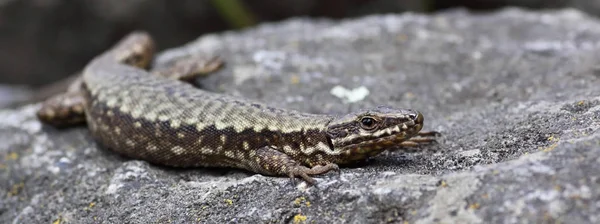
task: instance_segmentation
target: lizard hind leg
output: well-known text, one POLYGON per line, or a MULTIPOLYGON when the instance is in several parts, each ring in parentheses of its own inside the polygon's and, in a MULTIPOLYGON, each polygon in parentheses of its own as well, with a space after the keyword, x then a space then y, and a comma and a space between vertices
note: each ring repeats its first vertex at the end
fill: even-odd
POLYGON ((43 102, 41 108, 37 111, 36 115, 40 121, 58 128, 80 125, 85 123, 85 117, 84 106, 85 100, 81 92, 67 92, 53 96, 43 102))
POLYGON ((330 171, 339 169, 337 165, 332 163, 324 165, 318 165, 311 168, 304 166, 286 154, 268 146, 267 147, 263 147, 256 150, 256 157, 248 160, 249 161, 246 165, 255 172, 268 175, 287 176, 293 179, 296 177, 300 177, 310 184, 314 184, 317 182, 309 175, 317 175, 326 173, 330 171))

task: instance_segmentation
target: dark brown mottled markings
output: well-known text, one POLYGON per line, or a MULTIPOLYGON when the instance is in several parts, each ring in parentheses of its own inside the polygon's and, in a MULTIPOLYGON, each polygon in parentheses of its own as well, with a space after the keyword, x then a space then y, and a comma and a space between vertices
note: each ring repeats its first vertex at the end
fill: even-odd
POLYGON ((315 182, 309 175, 316 175, 337 169, 337 164, 347 164, 373 156, 390 147, 401 146, 416 146, 435 141, 429 133, 419 132, 423 126, 423 117, 418 111, 385 107, 378 107, 341 116, 311 114, 271 107, 261 103, 200 90, 185 82, 179 81, 189 79, 220 67, 218 60, 198 62, 186 60, 177 63, 171 68, 164 68, 151 73, 135 67, 146 67, 151 58, 154 47, 151 38, 145 33, 138 32, 130 35, 104 54, 97 57, 86 66, 80 79, 68 93, 74 95, 53 103, 47 102, 37 115, 42 121, 56 126, 69 124, 67 119, 58 119, 56 109, 67 109, 83 120, 82 111, 85 115, 92 136, 105 146, 117 152, 133 158, 145 160, 157 164, 180 167, 210 166, 215 167, 236 167, 267 175, 283 175, 291 177, 300 177, 309 182, 315 182), (76 98, 83 99, 74 104, 68 104, 67 100, 76 98))
MULTIPOLYGON (((91 110, 89 118, 95 117, 99 120, 87 122, 103 127, 116 127, 112 129, 99 129, 91 134, 97 136, 105 146, 133 158, 145 160, 154 163, 180 167, 213 166, 213 161, 218 160, 237 161, 230 164, 222 164, 226 166, 241 168, 248 168, 252 165, 241 162, 251 157, 252 152, 260 148, 268 146, 279 149, 288 149, 288 152, 282 151, 292 158, 311 158, 312 154, 319 151, 311 151, 307 154, 303 154, 302 148, 313 148, 325 141, 323 130, 309 130, 299 133, 284 133, 267 130, 257 132, 248 128, 239 133, 232 127, 219 130, 213 125, 207 126, 199 132, 195 125, 181 125, 174 129, 168 121, 150 121, 143 119, 135 119, 131 115, 109 107, 101 102, 90 106, 91 110), (169 158, 169 164, 162 160, 156 160, 156 158, 169 158)), ((321 163, 315 159, 304 160, 316 164, 321 163)), ((98 102, 96 99, 91 102, 98 102)))

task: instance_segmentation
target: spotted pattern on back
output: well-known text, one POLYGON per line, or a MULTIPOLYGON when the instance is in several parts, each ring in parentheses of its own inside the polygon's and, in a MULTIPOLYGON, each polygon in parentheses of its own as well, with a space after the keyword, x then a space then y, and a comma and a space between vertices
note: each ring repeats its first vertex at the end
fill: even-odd
POLYGON ((301 157, 309 156, 321 150, 332 150, 322 142, 327 142, 324 133, 327 123, 334 117, 323 115, 306 114, 295 111, 274 108, 258 102, 244 101, 225 95, 208 92, 196 88, 189 84, 154 76, 136 68, 114 64, 114 71, 106 68, 92 72, 85 73, 85 84, 88 113, 87 120, 93 135, 110 148, 127 156, 165 165, 186 167, 191 166, 231 166, 246 168, 237 161, 251 157, 250 152, 264 146, 274 146, 289 155, 301 157), (223 161, 222 164, 211 164, 215 161, 223 161), (118 131, 109 127, 119 127, 118 131), (239 108, 246 108, 242 112, 239 108))
MULTIPOLYGON (((92 136, 102 145, 124 155, 158 164, 179 167, 208 166, 222 166, 242 168, 262 174, 298 176, 309 182, 315 183, 309 175, 321 174, 338 168, 337 164, 349 163, 376 155, 388 147, 400 144, 418 134, 423 124, 423 116, 416 111, 382 107, 338 117, 307 113, 270 107, 265 104, 201 90, 159 72, 151 73, 141 69, 149 61, 154 47, 148 35, 143 33, 134 33, 123 40, 112 49, 97 57, 85 67, 77 95, 81 100, 76 104, 82 107, 92 136), (374 117, 368 122, 361 122, 364 116, 374 117), (376 128, 366 127, 372 124, 377 124, 376 128)), ((186 72, 174 76, 190 78, 186 72)), ((185 66, 183 71, 190 71, 195 66, 185 66)), ((432 142, 427 138, 418 142, 432 142)))

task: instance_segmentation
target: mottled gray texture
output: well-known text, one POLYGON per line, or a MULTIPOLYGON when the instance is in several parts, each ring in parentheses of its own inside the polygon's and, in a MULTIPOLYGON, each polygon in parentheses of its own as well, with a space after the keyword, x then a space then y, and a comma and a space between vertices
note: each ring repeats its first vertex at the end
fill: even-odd
POLYGON ((199 82, 206 89, 268 102, 274 105, 309 112, 345 113, 352 110, 382 104, 414 108, 423 112, 426 118, 425 129, 441 131, 445 136, 440 144, 415 153, 386 153, 364 164, 342 169, 341 176, 333 173, 317 177, 318 186, 308 188, 304 183, 291 184, 287 178, 269 177, 228 169, 169 169, 123 158, 96 146, 84 128, 59 131, 43 126, 33 118, 37 104, 0 113, 0 223, 46 223, 59 219, 73 223, 90 223, 94 221, 148 223, 221 222, 292 222, 304 219, 318 223, 344 222, 475 223, 598 223, 600 219, 600 80, 598 65, 600 61, 600 22, 573 10, 535 12, 510 9, 496 13, 472 15, 461 10, 428 16, 411 14, 376 16, 338 22, 294 19, 282 23, 265 25, 237 33, 232 32, 205 36, 183 47, 165 52, 156 60, 159 65, 190 53, 219 54, 228 62, 225 69, 199 82), (371 92, 365 99, 353 104, 346 104, 329 92, 337 85, 352 89, 364 86, 371 92))

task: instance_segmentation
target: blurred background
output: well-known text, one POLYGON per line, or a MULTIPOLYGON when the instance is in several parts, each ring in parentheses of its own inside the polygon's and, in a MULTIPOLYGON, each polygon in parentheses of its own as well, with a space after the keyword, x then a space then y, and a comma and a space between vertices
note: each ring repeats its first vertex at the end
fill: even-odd
POLYGON ((0 108, 16 105, 38 97, 32 94, 50 86, 80 70, 90 59, 108 48, 130 31, 138 29, 146 30, 154 36, 159 46, 159 50, 177 46, 193 40, 203 34, 208 33, 247 28, 260 23, 283 20, 292 17, 305 17, 338 19, 356 17, 374 14, 411 12, 431 13, 450 8, 465 8, 470 10, 483 12, 509 6, 533 9, 545 9, 570 7, 579 9, 592 15, 600 15, 600 0, 404 0, 176 0, 4 0, 0 0, 0 108))

